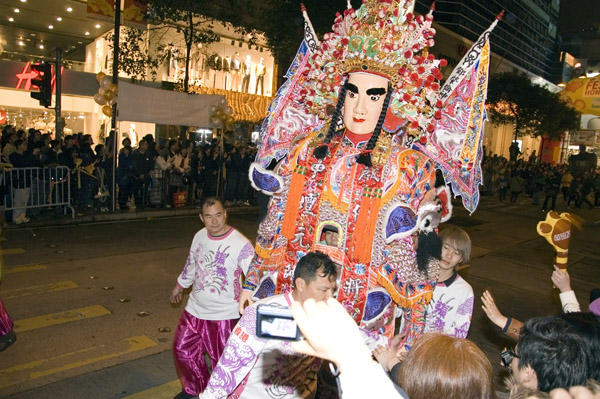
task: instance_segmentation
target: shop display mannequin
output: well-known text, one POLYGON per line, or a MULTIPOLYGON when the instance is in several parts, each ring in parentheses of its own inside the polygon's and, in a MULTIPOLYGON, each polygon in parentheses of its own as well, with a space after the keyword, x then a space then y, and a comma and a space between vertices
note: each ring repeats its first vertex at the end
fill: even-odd
POLYGON ((216 86, 216 79, 217 71, 221 71, 223 66, 222 60, 220 56, 216 53, 214 53, 209 57, 208 64, 208 65, 213 72, 212 79, 212 87, 215 88, 216 86))
POLYGON ((240 83, 241 63, 239 59, 239 52, 236 52, 231 62, 231 71, 232 77, 231 90, 234 91, 240 91, 240 86, 239 88, 240 83))
POLYGON ((190 66, 191 74, 192 78, 196 81, 201 80, 203 72, 204 56, 199 48, 196 48, 192 54, 190 61, 190 66))
POLYGON ((223 69, 222 67, 223 73, 223 89, 226 90, 228 89, 228 83, 230 75, 230 70, 231 60, 229 56, 225 56, 223 59, 223 69))
POLYGON ((241 91, 247 93, 249 92, 249 86, 251 74, 251 56, 247 54, 246 58, 242 64, 241 70, 242 80, 242 87, 241 91))
POLYGON ((423 331, 424 313, 430 300, 439 269, 441 243, 434 230, 451 216, 450 192, 447 186, 435 188, 435 162, 444 171, 451 170, 459 162, 469 161, 463 176, 443 175, 469 206, 476 205, 478 194, 466 190, 479 187, 480 155, 479 147, 487 81, 487 60, 462 67, 471 71, 450 85, 443 97, 439 92, 440 68, 446 64, 427 52, 433 44, 432 14, 416 17, 408 11, 412 0, 364 0, 360 10, 349 9, 337 18, 332 32, 324 36, 325 43, 306 44, 307 58, 300 52, 288 81, 278 92, 264 125, 256 163, 250 169, 250 178, 254 187, 272 196, 266 218, 261 222, 256 243, 256 255, 249 269, 240 299, 240 309, 250 300, 290 290, 294 266, 305 253, 317 250, 328 254, 341 267, 337 298, 360 325, 387 335, 393 334, 396 305, 404 308, 407 347, 423 331), (464 156, 457 160, 443 153, 428 153, 416 144, 430 143, 443 134, 456 135, 464 150, 450 151, 464 156), (337 246, 321 245, 322 235, 330 227, 338 232, 337 246), (454 109, 453 119, 442 117, 449 99, 470 105, 454 109), (461 191, 461 179, 469 179, 470 186, 461 191), (273 172, 266 168, 275 160, 280 162, 273 172), (472 112, 470 121, 463 112, 472 112))
POLYGON ((260 86, 260 91, 261 95, 264 95, 264 77, 266 73, 266 67, 264 63, 264 58, 260 58, 259 62, 255 67, 256 84, 255 89, 255 94, 258 94, 259 88, 260 86))

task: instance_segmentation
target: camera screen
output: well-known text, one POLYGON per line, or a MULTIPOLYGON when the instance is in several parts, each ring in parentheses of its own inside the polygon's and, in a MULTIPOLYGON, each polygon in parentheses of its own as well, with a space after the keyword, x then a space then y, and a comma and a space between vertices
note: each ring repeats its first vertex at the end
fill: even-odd
POLYGON ((289 339, 291 340, 296 339, 297 335, 297 328, 295 320, 273 316, 262 316, 261 323, 260 327, 262 335, 266 337, 279 338, 289 339))

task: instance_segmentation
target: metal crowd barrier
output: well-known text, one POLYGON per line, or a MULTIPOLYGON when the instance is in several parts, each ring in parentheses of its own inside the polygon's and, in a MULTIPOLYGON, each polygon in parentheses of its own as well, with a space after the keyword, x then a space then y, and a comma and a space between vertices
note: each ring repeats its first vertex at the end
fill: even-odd
POLYGON ((17 209, 23 209, 23 206, 15 202, 15 195, 18 189, 24 189, 29 188, 29 198, 24 209, 49 208, 53 208, 57 211, 61 211, 66 215, 69 208, 74 219, 76 213, 71 205, 70 169, 65 166, 39 168, 38 167, 14 168, 0 172, 0 184, 4 185, 5 189, 5 210, 9 211, 17 209))

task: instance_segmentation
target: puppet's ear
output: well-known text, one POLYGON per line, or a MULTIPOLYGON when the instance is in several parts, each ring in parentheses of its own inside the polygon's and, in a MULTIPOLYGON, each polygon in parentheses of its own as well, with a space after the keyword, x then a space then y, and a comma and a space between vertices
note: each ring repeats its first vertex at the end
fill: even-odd
POLYGON ((257 163, 252 163, 249 170, 249 178, 252 186, 257 190, 262 192, 267 195, 272 195, 281 192, 283 188, 283 182, 280 176, 273 172, 263 168, 257 163))
POLYGON ((437 188, 437 195, 440 201, 442 206, 441 217, 441 221, 442 223, 447 221, 451 218, 452 214, 452 210, 451 195, 449 186, 444 185, 437 188))
POLYGON ((384 220, 385 226, 384 238, 386 243, 389 244, 395 240, 410 236, 417 230, 417 215, 407 203, 398 203, 389 208, 384 220))

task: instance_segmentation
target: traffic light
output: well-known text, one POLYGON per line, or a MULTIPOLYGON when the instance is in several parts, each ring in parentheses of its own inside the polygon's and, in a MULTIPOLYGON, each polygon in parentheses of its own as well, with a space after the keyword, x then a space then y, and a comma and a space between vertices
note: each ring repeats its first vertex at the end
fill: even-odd
POLYGON ((40 105, 48 108, 51 106, 52 86, 51 64, 32 64, 31 66, 32 70, 36 71, 39 75, 35 78, 31 79, 31 85, 39 88, 39 92, 30 92, 31 97, 38 100, 40 105))

